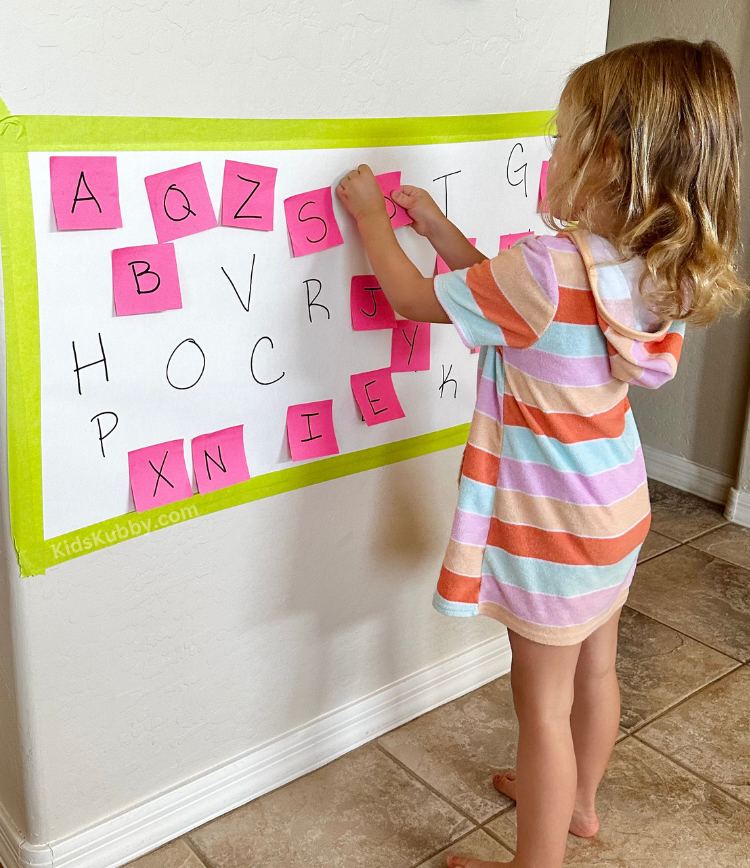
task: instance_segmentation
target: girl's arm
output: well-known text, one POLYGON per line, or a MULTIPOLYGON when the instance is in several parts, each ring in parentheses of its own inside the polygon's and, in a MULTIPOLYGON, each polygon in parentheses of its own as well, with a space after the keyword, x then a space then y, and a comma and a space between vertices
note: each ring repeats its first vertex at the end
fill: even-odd
MULTIPOLYGON (((451 322, 435 296, 433 279, 423 277, 398 244, 385 207, 385 200, 370 167, 363 164, 342 180, 336 191, 338 197, 356 221, 375 274, 392 307, 402 316, 415 321, 446 323, 451 322)), ((413 202, 410 214, 415 221, 415 230, 432 240, 433 233, 442 245, 439 251, 449 266, 453 268, 465 267, 485 259, 442 214, 426 192, 420 191, 427 199, 413 202), (433 213, 427 200, 432 203, 437 214, 433 213)), ((413 200, 415 195, 394 193, 393 200, 405 207, 404 195, 413 200)), ((414 192, 419 188, 405 188, 414 192)))
POLYGON ((484 261, 487 257, 475 248, 454 224, 447 219, 429 194, 419 187, 404 186, 399 190, 393 191, 391 197, 395 203, 406 209, 414 221, 413 228, 421 235, 426 237, 451 270, 459 270, 484 261))

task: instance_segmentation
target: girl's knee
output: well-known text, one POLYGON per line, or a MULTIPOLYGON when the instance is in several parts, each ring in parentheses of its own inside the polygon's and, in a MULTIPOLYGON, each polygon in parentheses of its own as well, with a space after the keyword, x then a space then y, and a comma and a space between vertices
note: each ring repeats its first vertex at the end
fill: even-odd
POLYGON ((574 686, 572 678, 569 683, 540 683, 533 680, 525 679, 521 675, 511 673, 511 682, 514 706, 519 722, 556 724, 562 722, 569 722, 574 696, 574 686))

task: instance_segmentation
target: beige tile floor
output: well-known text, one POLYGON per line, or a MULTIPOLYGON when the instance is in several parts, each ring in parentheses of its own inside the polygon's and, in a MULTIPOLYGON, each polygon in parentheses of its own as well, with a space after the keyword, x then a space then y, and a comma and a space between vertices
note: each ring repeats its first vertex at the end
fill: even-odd
MULTIPOLYGON (((653 524, 622 620, 618 666, 622 689, 622 734, 598 797, 603 829, 594 840, 570 839, 566 865, 623 868, 750 868, 750 530, 727 524, 718 507, 658 483, 652 483, 653 524)), ((439 868, 450 851, 491 860, 510 861, 515 843, 514 806, 492 789, 491 771, 513 764, 516 731, 508 676, 419 718, 315 772, 207 824, 131 864, 132 868, 439 868)))

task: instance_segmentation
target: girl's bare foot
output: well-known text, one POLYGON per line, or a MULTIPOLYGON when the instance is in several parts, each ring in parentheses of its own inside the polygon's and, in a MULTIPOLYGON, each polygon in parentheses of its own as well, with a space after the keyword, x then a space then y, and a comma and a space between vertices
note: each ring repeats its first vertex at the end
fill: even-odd
MULTIPOLYGON (((586 838, 595 836, 599 832, 600 824, 594 808, 582 808, 576 804, 572 818, 569 831, 575 836, 586 838)), ((515 769, 504 772, 499 772, 493 776, 493 783, 496 790, 516 802, 517 785, 515 769)), ((468 868, 483 868, 482 863, 477 862, 476 866, 471 864, 468 868)), ((462 863, 456 863, 457 867, 462 863)))

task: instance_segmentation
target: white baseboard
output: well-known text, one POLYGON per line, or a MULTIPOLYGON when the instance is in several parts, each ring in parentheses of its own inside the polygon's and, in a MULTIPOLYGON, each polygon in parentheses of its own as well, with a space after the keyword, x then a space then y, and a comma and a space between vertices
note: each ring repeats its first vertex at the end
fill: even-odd
POLYGON ((725 516, 729 521, 746 527, 750 527, 750 493, 745 492, 732 487, 729 494, 725 511, 725 516))
POLYGON ((68 838, 40 847, 24 842, 0 809, 0 857, 8 868, 116 868, 217 817, 322 766, 369 741, 508 672, 511 658, 507 635, 500 635, 321 717, 233 761, 158 796, 126 812, 68 838))
POLYGON ((22 835, 9 815, 0 803, 0 864, 6 868, 19 868, 20 864, 20 851, 23 841, 22 835))
POLYGON ((644 445, 643 450, 648 476, 653 479, 698 496, 710 501, 723 504, 727 502, 734 479, 727 475, 693 462, 683 457, 670 454, 644 445))

